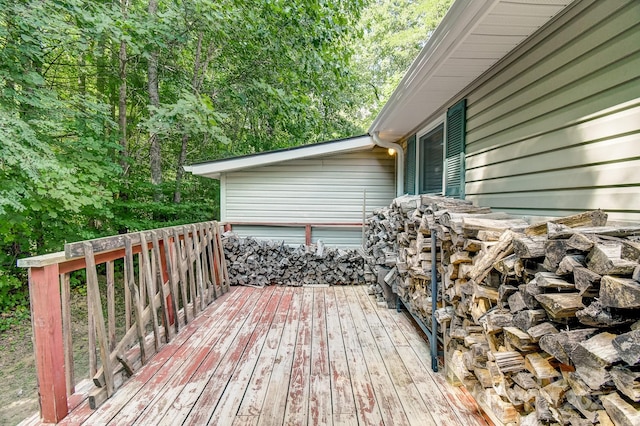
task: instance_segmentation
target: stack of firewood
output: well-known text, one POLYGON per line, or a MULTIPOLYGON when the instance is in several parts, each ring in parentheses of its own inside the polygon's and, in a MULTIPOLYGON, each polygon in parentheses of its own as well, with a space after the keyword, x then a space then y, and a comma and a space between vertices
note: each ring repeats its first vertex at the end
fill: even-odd
MULTIPOLYGON (((379 221, 390 220, 390 227, 397 230, 394 241, 387 242, 385 250, 395 251, 397 263, 384 265, 396 271, 390 286, 412 311, 431 324, 431 297, 438 297, 438 309, 435 314, 444 329, 445 361, 448 377, 465 385, 494 420, 504 423, 536 424, 543 423, 570 424, 640 424, 640 232, 638 226, 606 226, 606 213, 595 211, 533 225, 521 219, 476 208, 464 202, 418 196, 397 198, 387 211, 370 218, 370 229, 377 229, 379 221), (431 234, 437 236, 439 295, 430 295, 431 234), (415 209, 399 207, 415 202, 415 209), (402 224, 395 222, 400 213, 402 224)), ((370 237, 370 247, 383 245, 370 237)), ((372 251, 368 250, 367 262, 372 263, 372 251)), ((393 255, 385 253, 385 260, 393 255)))
POLYGON ((364 262, 362 256, 355 250, 346 250, 326 246, 320 241, 315 245, 293 247, 285 244, 281 241, 258 240, 253 238, 241 238, 231 232, 226 232, 222 238, 231 285, 253 285, 262 286, 276 284, 295 286, 319 284, 339 285, 344 284, 364 284, 364 262))

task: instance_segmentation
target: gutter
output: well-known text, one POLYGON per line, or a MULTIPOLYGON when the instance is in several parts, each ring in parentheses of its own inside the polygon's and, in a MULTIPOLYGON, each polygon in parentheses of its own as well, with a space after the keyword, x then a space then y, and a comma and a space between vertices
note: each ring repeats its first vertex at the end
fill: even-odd
POLYGON ((384 148, 391 149, 395 150, 396 156, 396 196, 399 197, 404 195, 404 152, 402 146, 396 143, 383 141, 379 137, 379 132, 376 131, 372 133, 373 140, 376 145, 384 148))

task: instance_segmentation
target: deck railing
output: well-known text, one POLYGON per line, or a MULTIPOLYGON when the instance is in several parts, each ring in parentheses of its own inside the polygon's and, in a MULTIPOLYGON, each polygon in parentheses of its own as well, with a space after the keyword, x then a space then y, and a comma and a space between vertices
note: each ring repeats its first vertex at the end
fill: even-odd
POLYGON ((229 289, 229 281, 221 240, 220 225, 216 222, 204 222, 109 237, 64 245, 66 251, 19 260, 17 266, 29 268, 29 287, 41 416, 44 422, 58 422, 68 414, 68 397, 74 393, 75 387, 71 313, 70 281, 73 272, 86 270, 89 356, 89 373, 96 387, 89 393, 89 403, 93 408, 112 395, 119 386, 211 302, 229 289), (116 303, 116 290, 124 294, 124 302, 116 303))

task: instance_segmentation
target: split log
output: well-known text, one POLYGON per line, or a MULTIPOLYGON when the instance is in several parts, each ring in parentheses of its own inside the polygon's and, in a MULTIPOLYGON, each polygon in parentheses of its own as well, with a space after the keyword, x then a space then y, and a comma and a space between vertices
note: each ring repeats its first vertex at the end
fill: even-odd
POLYGON ((525 371, 521 371, 516 374, 512 375, 511 378, 516 384, 526 390, 535 389, 539 388, 539 386, 534 379, 532 374, 525 371))
POLYGON ((576 312, 576 316, 582 324, 593 327, 604 327, 608 328, 628 324, 634 322, 636 318, 625 315, 615 312, 611 309, 603 306, 599 300, 596 300, 584 309, 576 312))
POLYGON ((615 366, 610 372, 616 388, 630 399, 636 402, 640 402, 640 372, 630 370, 630 369, 620 366, 615 366))
POLYGON ((570 388, 569 384, 564 380, 558 380, 543 387, 540 391, 540 395, 544 397, 551 406, 556 408, 560 407, 565 400, 565 394, 570 388))
POLYGON ((496 270, 504 275, 510 276, 514 276, 518 275, 518 271, 522 271, 523 267, 521 260, 515 253, 496 262, 493 266, 496 270))
POLYGON ((582 252, 586 252, 590 251, 596 243, 600 240, 593 235, 588 235, 580 233, 573 233, 567 241, 568 247, 575 249, 582 252))
POLYGON ((549 322, 545 322, 534 326, 526 330, 536 344, 542 337, 548 334, 555 334, 559 332, 553 324, 549 322))
POLYGON ((517 424, 520 417, 520 415, 512 404, 503 400, 496 392, 493 388, 485 389, 485 394, 484 396, 486 403, 491 411, 502 424, 517 424))
POLYGON ((576 233, 588 234, 600 237, 606 236, 613 237, 625 237, 640 236, 640 226, 614 226, 592 227, 582 227, 573 229, 565 227, 561 225, 557 225, 548 228, 548 239, 565 239, 569 238, 576 233))
POLYGON ((547 315, 545 309, 537 309, 533 310, 524 310, 516 314, 513 319, 513 325, 521 330, 526 331, 536 325, 542 322, 547 319, 547 315))
POLYGON ((550 240, 545 242, 545 257, 543 265, 547 270, 551 271, 557 269, 561 260, 568 254, 569 248, 566 240, 550 240))
POLYGON ((470 278, 477 283, 483 281, 492 269, 495 262, 509 255, 512 248, 512 241, 516 234, 510 230, 505 230, 497 244, 493 245, 485 255, 474 264, 474 267, 469 274, 470 278))
POLYGON ((479 319, 479 323, 483 326, 484 332, 488 334, 494 334, 500 332, 504 327, 512 324, 513 320, 513 315, 508 310, 500 309, 496 309, 487 313, 481 318, 479 319))
POLYGON ((611 419, 616 425, 625 426, 636 426, 640 424, 640 407, 637 403, 633 405, 627 402, 617 393, 612 393, 602 397, 600 399, 604 408, 611 419))
POLYGON ((519 291, 521 292, 523 299, 525 303, 529 309, 536 309, 541 307, 536 298, 537 295, 542 294, 542 289, 538 287, 536 280, 535 279, 526 284, 521 284, 519 287, 519 291))
POLYGON ((554 357, 563 364, 570 364, 571 362, 570 355, 578 344, 597 332, 597 329, 593 328, 588 328, 561 332, 556 334, 548 334, 541 337, 538 343, 543 350, 554 357))
POLYGON ((564 280, 551 272, 538 272, 535 276, 536 281, 538 286, 542 288, 549 288, 561 290, 571 290, 575 289, 575 285, 564 280))
POLYGON ((478 240, 470 239, 465 239, 463 245, 463 250, 464 250, 468 252, 477 252, 483 249, 482 241, 478 240))
POLYGON ((574 317, 576 312, 577 311, 585 307, 582 303, 582 298, 579 293, 560 293, 556 294, 540 294, 535 296, 537 300, 547 312, 550 317, 555 320, 574 317))
POLYGON ((580 290, 580 295, 583 297, 594 297, 598 295, 602 276, 592 271, 585 267, 575 267, 573 271, 574 278, 574 282, 576 289, 580 290))
POLYGON ((632 261, 637 263, 640 262, 640 242, 636 241, 627 240, 627 239, 620 240, 622 247, 621 258, 632 261))
POLYGON ((528 352, 538 350, 538 345, 533 342, 531 336, 525 332, 516 327, 504 327, 503 330, 506 343, 507 342, 513 347, 517 348, 520 352, 528 352))
POLYGON ((489 287, 482 285, 474 284, 473 289, 473 293, 474 297, 479 298, 484 298, 492 302, 497 303, 499 296, 499 292, 497 288, 489 287))
POLYGON ((481 241, 486 242, 498 242, 503 233, 502 231, 501 231, 479 230, 476 238, 481 241))
POLYGON ((536 417, 539 424, 544 424, 551 423, 557 421, 556 417, 550 408, 549 404, 545 398, 538 394, 535 399, 535 407, 536 417))
POLYGON ((489 360, 495 362, 495 363, 501 374, 513 373, 525 370, 525 360, 522 355, 516 351, 512 351, 496 352, 490 351, 488 355, 489 360))
POLYGON ((636 280, 610 276, 603 276, 601 282, 599 293, 599 299, 603 306, 627 309, 635 309, 640 308, 640 283, 636 280))
POLYGON ((585 263, 585 256, 579 255, 566 255, 560 262, 556 271, 556 275, 561 276, 569 275, 573 273, 575 268, 580 267, 584 267, 585 263))
POLYGON ((527 306, 525 302, 521 293, 516 291, 516 292, 511 295, 508 299, 508 303, 510 311, 514 314, 527 308, 527 306))
POLYGON ((611 376, 607 368, 621 359, 612 343, 616 335, 607 332, 603 332, 594 336, 583 342, 577 345, 570 355, 570 357, 576 369, 576 373, 592 390, 597 390, 606 386, 612 386, 613 384, 611 376))
POLYGON ((550 380, 561 377, 561 374, 554 368, 551 365, 540 353, 533 353, 531 354, 527 354, 525 358, 525 368, 541 383, 546 384, 550 383, 550 380))
POLYGON ((476 237, 479 231, 501 231, 503 232, 507 230, 524 230, 528 225, 523 219, 506 219, 502 220, 496 219, 487 219, 480 217, 464 217, 462 228, 466 237, 476 237))
POLYGON ((501 285, 498 290, 499 293, 498 300, 499 303, 502 304, 507 301, 510 296, 514 293, 518 291, 518 288, 510 285, 501 285))
POLYGON ((629 365, 635 365, 640 364, 640 328, 623 334, 619 335, 614 338, 612 343, 621 359, 629 365))
POLYGON ((597 415, 597 411, 603 408, 598 399, 594 397, 587 395, 577 395, 572 388, 566 394, 567 401, 574 407, 586 418, 592 423, 597 423, 598 418, 597 415))
POLYGON ((520 234, 513 240, 514 252, 520 259, 527 259, 540 258, 545 256, 545 244, 548 239, 544 236, 529 236, 520 234))
POLYGON ((638 264, 622 258, 622 244, 596 244, 587 257, 587 267, 594 272, 600 275, 631 275, 638 264))
POLYGON ((525 233, 528 235, 542 235, 547 233, 547 223, 560 224, 572 228, 583 226, 602 226, 606 225, 608 215, 601 210, 596 210, 594 211, 589 211, 574 215, 556 219, 550 221, 537 224, 530 226, 525 229, 525 233))

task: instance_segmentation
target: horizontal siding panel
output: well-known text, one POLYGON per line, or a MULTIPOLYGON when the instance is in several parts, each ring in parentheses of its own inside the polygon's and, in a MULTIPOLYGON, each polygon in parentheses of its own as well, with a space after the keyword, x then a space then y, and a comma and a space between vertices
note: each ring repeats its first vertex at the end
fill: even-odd
MULTIPOLYGON (((563 149, 525 157, 512 156, 513 160, 480 167, 467 171, 466 176, 466 182, 475 182, 489 178, 508 177, 533 173, 549 170, 582 167, 597 164, 616 162, 635 157, 640 159, 640 132, 632 135, 602 141, 585 145, 576 145, 563 149)), ((504 150, 509 151, 506 147, 504 150)))
POLYGON ((560 28, 554 33, 552 42, 554 50, 550 52, 548 43, 541 43, 529 50, 526 55, 521 58, 500 74, 500 77, 488 82, 472 94, 468 98, 469 105, 468 116, 472 117, 498 103, 537 81, 544 79, 559 68, 563 67, 596 48, 609 39, 617 36, 621 33, 638 24, 638 8, 640 4, 631 5, 631 8, 619 10, 624 6, 624 2, 596 2, 591 8, 591 13, 582 14, 575 19, 567 23, 555 23, 560 28))
POLYGON ((389 156, 384 149, 376 149, 371 151, 336 155, 313 159, 293 160, 280 164, 226 173, 224 200, 226 209, 224 220, 232 222, 252 221, 286 223, 306 222, 317 223, 346 223, 361 222, 365 189, 367 211, 388 205, 395 196, 395 158, 389 156))
MULTIPOLYGON (((498 116, 488 124, 478 127, 474 120, 469 120, 470 130, 468 143, 471 145, 476 141, 498 134, 506 128, 516 127, 531 122, 534 118, 545 117, 572 104, 576 104, 589 98, 588 94, 605 92, 630 82, 634 85, 637 85, 638 70, 640 69, 640 56, 637 49, 634 55, 626 57, 620 61, 610 64, 605 68, 595 71, 583 79, 558 90, 549 90, 544 97, 533 100, 524 97, 519 100, 525 108, 521 108, 509 113, 498 116)), ((638 42, 637 47, 640 47, 640 32, 637 36, 638 42)))
MULTIPOLYGON (((568 189, 578 187, 596 187, 630 185, 640 186, 640 160, 632 160, 609 164, 567 169, 486 180, 466 184, 466 193, 470 195, 475 194, 503 193, 525 191, 541 191, 559 189, 568 189)), ((640 194, 636 194, 639 199, 640 194)))
POLYGON ((604 90, 597 86, 597 82, 602 80, 602 74, 606 73, 609 87, 627 79, 630 74, 628 69, 635 69, 640 61, 638 56, 625 60, 631 53, 640 51, 640 36, 633 29, 622 34, 619 40, 613 40, 600 46, 599 52, 590 52, 566 66, 550 74, 521 90, 518 95, 504 99, 493 107, 475 115, 467 122, 470 127, 478 130, 478 138, 490 131, 491 126, 485 125, 500 117, 511 115, 515 123, 523 114, 514 113, 520 110, 525 113, 534 104, 539 111, 553 110, 569 102, 574 102, 584 97, 584 89, 578 86, 585 84, 597 91, 604 90), (610 64, 609 67, 594 73, 593 70, 604 64, 610 64), (484 125, 490 129, 480 130, 484 125), (585 82, 579 82, 583 77, 585 82))
MULTIPOLYGON (((554 130, 583 122, 593 115, 609 109, 616 105, 620 105, 640 98, 640 76, 602 93, 596 93, 576 103, 567 105, 560 109, 537 116, 537 110, 535 117, 512 128, 506 122, 501 132, 481 141, 476 138, 474 143, 467 142, 468 153, 471 154, 498 147, 530 138, 534 138, 554 130)), ((468 139, 475 136, 475 132, 471 131, 467 134, 468 139)), ((558 146, 571 141, 557 140, 558 146)))
MULTIPOLYGON (((467 171, 492 164, 509 161, 515 158, 521 158, 558 150, 558 141, 571 141, 572 145, 585 144, 607 138, 618 138, 622 135, 638 131, 638 126, 640 122, 640 99, 639 101, 620 111, 584 122, 574 126, 559 129, 533 138, 527 139, 505 146, 493 146, 489 149, 473 154, 468 154, 466 162, 467 171)), ((633 147, 611 146, 617 152, 621 149, 633 149, 633 147)), ((560 154, 553 154, 559 158, 574 154, 568 153, 560 154)), ((588 152, 599 148, 587 146, 583 149, 588 152)), ((468 174, 468 180, 476 180, 477 178, 468 174)), ((528 163, 524 167, 539 167, 528 163)), ((571 145, 567 145, 564 149, 571 149, 571 145)), ((633 151, 629 151, 629 156, 633 156, 633 151)), ((581 156, 590 154, 579 152, 581 156)), ((578 151, 584 148, 576 147, 578 151)), ((610 146, 605 144, 599 146, 610 146)))
POLYGON ((328 228, 312 228, 312 243, 316 244, 319 240, 328 246, 344 248, 358 248, 362 246, 362 229, 350 229, 328 228))
POLYGON ((268 185, 273 186, 275 191, 292 186, 292 180, 295 180, 296 186, 303 186, 307 185, 314 191, 316 187, 321 188, 317 185, 322 181, 323 190, 327 191, 327 187, 344 185, 347 187, 357 187, 362 188, 372 185, 386 187, 390 186, 388 180, 382 175, 372 175, 368 179, 366 174, 359 174, 355 172, 349 172, 350 176, 346 181, 344 169, 341 174, 335 173, 323 174, 325 173, 316 173, 310 176, 309 175, 297 177, 294 175, 287 175, 284 171, 278 176, 266 174, 257 174, 252 177, 247 176, 241 177, 236 181, 235 179, 228 179, 227 185, 232 189, 240 190, 244 188, 248 185, 256 185, 256 176, 260 176, 260 185, 264 186, 268 185))
POLYGON ((300 227, 296 228, 292 227, 255 226, 236 225, 232 227, 233 232, 242 237, 253 237, 262 240, 283 241, 289 245, 303 245, 305 242, 305 231, 304 227, 300 227))
POLYGON ((479 205, 489 206, 496 210, 525 215, 560 216, 600 208, 608 212, 611 220, 640 220, 640 206, 637 201, 640 188, 640 51, 640 2, 628 0, 615 2, 583 1, 575 4, 561 17, 532 37, 494 69, 494 73, 467 94, 466 198, 479 205))
POLYGON ((640 212, 640 206, 637 201, 638 197, 638 187, 619 187, 615 188, 594 188, 537 192, 530 192, 495 194, 484 194, 467 197, 478 205, 490 206, 498 210, 507 208, 516 209, 540 209, 574 211, 581 211, 599 209, 606 211, 627 211, 634 214, 640 212))

